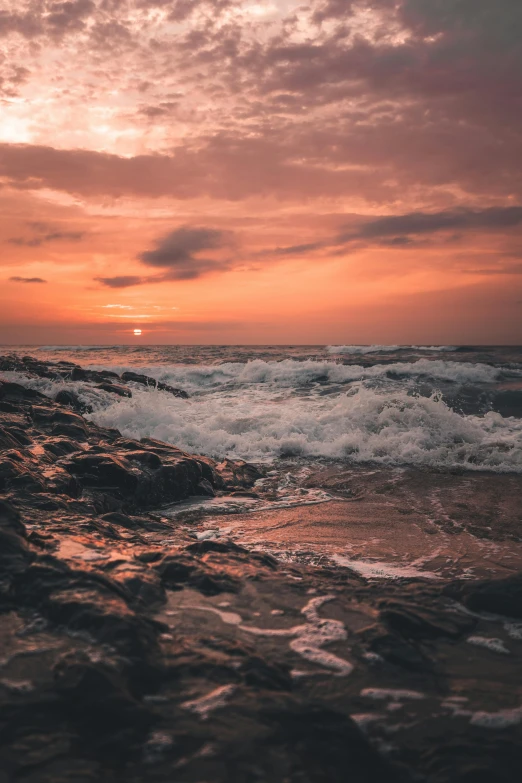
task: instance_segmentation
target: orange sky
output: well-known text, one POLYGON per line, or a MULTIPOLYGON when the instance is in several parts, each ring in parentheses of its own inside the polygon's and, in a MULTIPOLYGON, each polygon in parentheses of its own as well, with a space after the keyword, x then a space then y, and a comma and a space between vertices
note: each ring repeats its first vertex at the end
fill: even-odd
POLYGON ((235 0, 8 0, 0 14, 0 343, 392 343, 522 343, 522 7, 519 0, 363 0, 261 1, 235 0))

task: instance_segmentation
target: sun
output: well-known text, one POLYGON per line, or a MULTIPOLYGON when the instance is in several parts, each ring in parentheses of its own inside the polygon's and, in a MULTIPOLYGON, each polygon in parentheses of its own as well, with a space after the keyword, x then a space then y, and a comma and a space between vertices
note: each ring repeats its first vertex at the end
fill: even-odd
POLYGON ((140 336, 142 334, 142 330, 140 329, 135 329, 134 328, 133 333, 136 336, 140 336))

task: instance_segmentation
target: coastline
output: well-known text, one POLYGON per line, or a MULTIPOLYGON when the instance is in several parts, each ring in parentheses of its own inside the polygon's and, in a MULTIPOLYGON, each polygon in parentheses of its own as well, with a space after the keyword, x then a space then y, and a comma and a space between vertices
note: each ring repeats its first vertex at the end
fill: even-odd
POLYGON ((326 471, 305 481, 339 496, 328 502, 226 517, 243 532, 197 537, 208 528, 208 518, 176 520, 164 509, 184 499, 255 496, 260 470, 244 462, 196 457, 153 439, 136 441, 91 423, 72 407, 0 378, 2 621, 2 775, 32 781, 166 781, 175 778, 183 783, 243 781, 345 781, 348 769, 354 782, 416 780, 443 783, 485 780, 493 770, 499 781, 512 781, 521 759, 522 697, 517 673, 522 649, 522 584, 516 502, 519 477, 389 471, 326 471), (396 525, 412 522, 412 491, 423 504, 432 492, 441 491, 442 512, 431 525, 413 509, 420 536, 410 552, 429 566, 428 540, 466 541, 479 551, 484 544, 501 547, 484 560, 510 554, 510 567, 440 572, 438 578, 364 575, 329 558, 280 557, 307 527, 314 528, 316 553, 324 543, 337 553, 341 520, 346 543, 365 524, 352 559, 369 561, 367 538, 388 564, 392 548, 407 554, 396 525), (444 520, 448 503, 461 510, 462 530, 444 520), (503 501, 512 511, 502 510, 503 528, 494 528, 503 501), (280 550, 267 553, 268 542, 275 538, 280 550))

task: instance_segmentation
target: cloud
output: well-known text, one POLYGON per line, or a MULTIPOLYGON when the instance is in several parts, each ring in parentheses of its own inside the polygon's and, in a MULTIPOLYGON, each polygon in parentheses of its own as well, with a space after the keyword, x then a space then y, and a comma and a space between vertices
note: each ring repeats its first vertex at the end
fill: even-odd
POLYGON ((49 242, 60 241, 77 242, 82 240, 85 235, 85 232, 77 231, 51 231, 51 232, 30 238, 22 237, 14 237, 7 240, 8 243, 16 246, 37 247, 49 242))
POLYGON ((496 207, 478 209, 460 208, 431 213, 413 212, 400 215, 387 215, 368 220, 362 215, 354 215, 350 224, 343 229, 336 235, 319 242, 277 248, 268 252, 272 255, 304 255, 323 249, 329 249, 350 246, 360 249, 368 246, 381 245, 393 248, 418 247, 429 242, 429 236, 445 232, 454 232, 444 239, 448 242, 461 241, 463 233, 479 231, 499 232, 504 235, 507 230, 522 226, 522 206, 496 207))
POLYGON ((93 279, 110 288, 125 288, 134 286, 149 282, 152 282, 146 278, 138 276, 128 275, 129 276, 98 277, 93 279))
POLYGON ((44 279, 37 277, 28 278, 24 277, 17 276, 13 276, 8 279, 13 282, 30 283, 46 283, 48 282, 44 279))
POLYGON ((222 247, 228 241, 225 232, 203 227, 193 228, 184 226, 173 231, 158 241, 155 249, 141 253, 138 258, 144 265, 167 270, 162 279, 195 279, 208 272, 220 269, 226 269, 228 265, 227 261, 198 257, 196 254, 204 250, 211 250, 222 247))
POLYGON ((504 267, 480 268, 472 268, 464 270, 466 274, 471 274, 490 275, 494 276, 501 275, 522 275, 522 263, 504 267))
POLYGON ((511 228, 522 224, 522 206, 512 206, 510 207, 495 207, 479 210, 475 210, 463 208, 432 213, 416 212, 395 216, 385 216, 368 222, 354 236, 362 238, 386 237, 397 234, 403 235, 414 234, 429 234, 441 231, 454 230, 511 228))
POLYGON ((201 251, 219 250, 233 241, 231 233, 205 227, 182 226, 156 241, 154 249, 140 253, 137 258, 144 265, 163 272, 158 274, 149 276, 129 275, 109 277, 96 277, 95 280, 110 288, 124 288, 145 284, 151 284, 175 280, 192 280, 214 271, 223 271, 230 268, 231 264, 229 259, 202 257, 198 255, 201 251))

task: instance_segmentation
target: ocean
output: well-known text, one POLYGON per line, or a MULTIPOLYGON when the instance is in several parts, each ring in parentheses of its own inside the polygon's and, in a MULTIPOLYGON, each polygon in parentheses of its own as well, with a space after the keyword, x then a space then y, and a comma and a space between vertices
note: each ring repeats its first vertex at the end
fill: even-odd
MULTIPOLYGON (((236 458, 278 466, 287 459, 304 463, 316 460, 336 461, 345 464, 370 464, 522 474, 522 347, 461 346, 206 346, 10 346, 2 351, 33 355, 43 360, 76 362, 87 368, 139 372, 185 390, 190 396, 188 401, 135 383, 132 399, 121 398, 82 382, 67 383, 93 411, 87 417, 101 426, 118 428, 124 435, 135 438, 150 437, 172 443, 189 452, 220 458, 236 458)), ((23 381, 45 393, 55 395, 61 384, 40 378, 23 381)))

